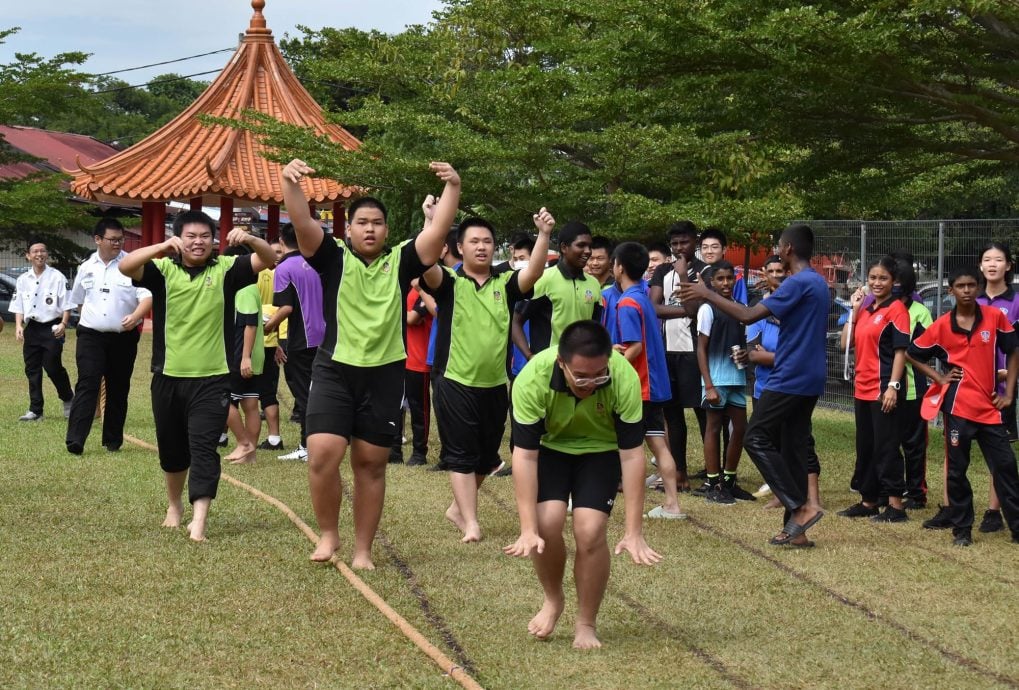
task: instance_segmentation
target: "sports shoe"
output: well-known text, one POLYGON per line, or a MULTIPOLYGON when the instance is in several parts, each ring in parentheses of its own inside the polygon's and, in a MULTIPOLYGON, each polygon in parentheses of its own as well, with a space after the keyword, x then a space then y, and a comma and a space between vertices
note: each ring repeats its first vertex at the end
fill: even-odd
POLYGON ((679 520, 686 520, 689 516, 683 512, 674 513, 666 511, 663 506, 659 505, 648 512, 644 517, 652 519, 679 520))
POLYGON ((19 416, 19 421, 25 422, 32 421, 38 421, 43 418, 43 414, 37 414, 31 411, 29 411, 20 417, 19 416))
POLYGON ((755 496, 738 485, 734 476, 731 481, 727 480, 723 480, 723 482, 732 497, 739 501, 755 501, 757 500, 755 496))
POLYGON ((736 500, 730 492, 727 486, 722 481, 709 490, 705 497, 707 502, 722 505, 731 505, 735 504, 736 500))
POLYGON ((426 465, 427 461, 425 457, 421 455, 416 454, 412 454, 406 464, 409 466, 419 466, 426 465))
POLYGON ((489 476, 495 476, 504 469, 506 465, 505 461, 500 461, 500 464, 496 467, 490 472, 489 471, 489 476))
POLYGON ((282 442, 282 439, 278 442, 274 444, 270 442, 268 438, 267 438, 257 445, 257 450, 270 450, 279 451, 284 450, 284 446, 282 442))
POLYGON ((278 459, 284 461, 300 461, 307 462, 308 454, 307 450, 303 445, 299 445, 297 449, 290 453, 278 456, 278 459))
POLYGON ((645 483, 645 487, 649 489, 653 488, 658 485, 662 484, 662 480, 660 476, 656 473, 652 473, 646 478, 645 483))
POLYGON ((912 510, 926 509, 926 498, 915 498, 909 497, 903 503, 903 509, 908 511, 912 510))
POLYGON ((872 507, 865 506, 861 501, 841 511, 838 511, 837 515, 848 518, 871 517, 877 516, 879 514, 879 510, 876 506, 872 507))
POLYGON ((227 436, 223 436, 217 443, 218 447, 223 448, 227 447, 229 442, 229 437, 227 436))
POLYGON ((494 476, 499 477, 505 477, 512 476, 512 465, 507 465, 495 473, 494 476))
POLYGON ((908 515, 904 509, 897 509, 891 506, 887 506, 883 512, 875 516, 871 517, 871 521, 877 523, 894 523, 903 522, 908 520, 908 515))
POLYGON ((711 490, 712 486, 709 482, 705 481, 702 485, 695 489, 691 490, 691 495, 696 496, 702 497, 707 495, 711 490))
POLYGON ((68 400, 63 402, 63 415, 65 419, 69 418, 72 404, 72 400, 68 400))
POLYGON ((1004 529, 1004 525, 1001 514, 999 510, 986 510, 978 530, 982 533, 992 533, 1000 531, 1004 529))
POLYGON ((652 455, 650 459, 650 463, 653 467, 657 467, 658 465, 657 459, 656 456, 652 455))
POLYGON ((698 479, 707 480, 707 469, 703 469, 698 472, 690 475, 690 479, 698 479))
POLYGON ((763 497, 771 494, 772 492, 769 485, 765 483, 761 485, 761 486, 753 495, 758 498, 762 498, 763 497))
POLYGON ((939 504, 938 508, 938 512, 931 518, 923 522, 922 525, 924 529, 933 530, 939 530, 951 528, 952 524, 948 516, 948 507, 939 504))
POLYGON ((966 530, 959 533, 953 534, 953 545, 963 547, 971 546, 973 543, 972 535, 970 530, 966 530))

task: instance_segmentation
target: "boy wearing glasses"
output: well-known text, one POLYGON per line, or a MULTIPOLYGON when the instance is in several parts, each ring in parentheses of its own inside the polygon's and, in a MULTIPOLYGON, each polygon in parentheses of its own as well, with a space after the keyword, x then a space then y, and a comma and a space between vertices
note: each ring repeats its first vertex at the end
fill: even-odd
POLYGON ((513 475, 521 529, 517 540, 503 549, 510 556, 531 557, 544 593, 543 606, 530 622, 527 630, 539 640, 550 637, 566 605, 563 585, 566 551, 563 535, 568 500, 572 499, 573 531, 576 544, 574 572, 578 603, 573 646, 583 650, 602 646, 596 635, 596 617, 608 582, 610 554, 607 544, 607 523, 622 476, 625 502, 625 535, 615 548, 616 555, 626 550, 636 564, 652 565, 662 558, 646 544, 642 532, 644 441, 643 415, 639 376, 625 358, 613 349, 608 332, 594 321, 578 321, 564 328, 556 349, 547 349, 534 356, 517 377, 513 389, 513 475))
POLYGON ((77 328, 76 357, 78 377, 70 410, 65 442, 69 453, 81 455, 91 430, 102 381, 106 380, 106 402, 103 414, 102 445, 110 452, 117 452, 122 444, 131 382, 140 334, 139 328, 152 306, 152 294, 147 288, 133 286, 131 279, 118 270, 119 263, 126 254, 123 250, 124 228, 115 218, 103 218, 95 225, 94 238, 97 249, 79 268, 69 298, 71 305, 80 305, 80 320, 77 328))

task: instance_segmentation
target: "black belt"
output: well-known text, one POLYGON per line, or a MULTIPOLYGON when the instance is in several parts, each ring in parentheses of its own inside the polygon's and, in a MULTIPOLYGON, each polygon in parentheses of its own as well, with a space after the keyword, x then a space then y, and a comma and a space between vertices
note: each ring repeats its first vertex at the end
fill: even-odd
POLYGON ((26 325, 50 326, 50 327, 61 322, 63 318, 57 318, 50 321, 44 322, 38 320, 31 317, 26 318, 26 325))

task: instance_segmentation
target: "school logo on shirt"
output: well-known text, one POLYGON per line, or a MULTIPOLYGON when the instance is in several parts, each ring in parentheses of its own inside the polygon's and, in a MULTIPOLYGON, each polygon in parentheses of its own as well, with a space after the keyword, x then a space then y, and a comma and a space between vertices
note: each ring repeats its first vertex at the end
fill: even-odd
POLYGON ((603 403, 599 401, 596 405, 596 410, 597 414, 602 415, 606 414, 605 413, 605 408, 603 403))
POLYGON ((999 307, 999 309, 1003 315, 1008 316, 1008 309, 1005 307, 999 307))
POLYGON ((950 433, 950 444, 954 447, 958 447, 960 442, 960 438, 959 431, 953 428, 950 433))
POLYGON ((45 299, 45 304, 49 306, 50 305, 52 305, 54 301, 52 297, 48 295, 45 299))
POLYGON ((594 297, 593 292, 589 289, 585 291, 585 301, 586 303, 590 303, 593 301, 594 297))
POLYGON ((205 288, 208 289, 212 289, 213 287, 213 282, 212 277, 213 276, 209 275, 205 277, 205 288))
POLYGON ((884 319, 884 315, 879 313, 880 314, 876 314, 872 321, 875 325, 877 325, 881 323, 884 319))
POLYGON ((501 301, 502 299, 502 295, 501 291, 497 290, 496 289, 493 293, 494 300, 497 301, 501 301))
POLYGON ((382 272, 387 274, 389 273, 391 269, 389 261, 385 261, 382 266, 381 271, 382 269, 382 272))
POLYGON ((990 342, 990 331, 985 330, 980 331, 980 335, 982 342, 986 344, 990 342))

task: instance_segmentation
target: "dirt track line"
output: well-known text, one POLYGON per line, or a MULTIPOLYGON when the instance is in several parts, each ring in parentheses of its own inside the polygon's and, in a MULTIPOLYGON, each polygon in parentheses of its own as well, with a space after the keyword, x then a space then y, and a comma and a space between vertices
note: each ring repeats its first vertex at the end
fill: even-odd
MULTIPOLYGON (((483 690, 482 686, 472 677, 462 665, 456 664, 397 612, 379 595, 335 555, 330 562, 359 593, 374 606, 407 638, 438 665, 442 672, 469 690, 483 690)), ((309 540, 313 544, 317 543, 318 535, 288 506, 281 501, 225 473, 221 473, 222 479, 280 510, 309 540)), ((152 451, 158 451, 157 447, 140 439, 125 434, 124 439, 133 444, 152 451)))
POLYGON ((767 562, 786 574, 803 583, 818 589, 836 601, 863 614, 867 618, 884 624, 908 639, 936 652, 949 661, 981 676, 988 680, 993 680, 1006 686, 1019 690, 1019 680, 987 668, 977 661, 951 650, 934 640, 929 639, 900 623, 869 608, 863 603, 837 591, 801 572, 761 549, 751 545, 717 528, 691 516, 688 523, 719 539, 733 543, 743 550, 767 562))

